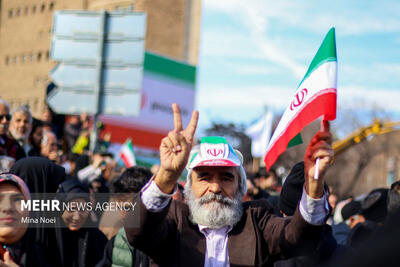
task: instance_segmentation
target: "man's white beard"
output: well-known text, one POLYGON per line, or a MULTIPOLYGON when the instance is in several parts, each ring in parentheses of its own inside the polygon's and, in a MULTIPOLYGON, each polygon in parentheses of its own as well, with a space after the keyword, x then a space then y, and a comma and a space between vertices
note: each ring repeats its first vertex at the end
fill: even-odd
POLYGON ((19 141, 23 141, 21 142, 26 143, 29 136, 29 132, 25 134, 19 134, 17 130, 12 128, 9 129, 11 134, 13 138, 19 141))
POLYGON ((243 213, 242 202, 241 203, 242 197, 239 191, 233 200, 220 194, 208 193, 200 198, 196 198, 193 193, 190 183, 186 183, 184 190, 184 194, 191 214, 190 218, 193 223, 206 226, 210 228, 217 229, 226 226, 233 226, 240 220, 243 213))

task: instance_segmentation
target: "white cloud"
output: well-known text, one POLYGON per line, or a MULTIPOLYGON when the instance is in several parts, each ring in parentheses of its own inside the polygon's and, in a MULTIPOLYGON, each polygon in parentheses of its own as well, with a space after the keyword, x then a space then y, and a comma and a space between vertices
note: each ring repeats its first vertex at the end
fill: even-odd
POLYGON ((223 29, 203 29, 200 47, 201 47, 200 52, 201 58, 206 56, 211 57, 233 57, 238 58, 242 57, 249 58, 259 58, 259 53, 251 46, 254 46, 252 42, 249 42, 247 38, 242 34, 225 28, 223 29))
POLYGON ((249 74, 254 75, 261 74, 259 75, 272 74, 276 74, 280 72, 280 69, 275 67, 261 66, 258 64, 252 64, 254 65, 246 64, 236 64, 231 66, 233 69, 234 73, 244 75, 249 74))
POLYGON ((374 83, 379 84, 385 81, 390 82, 387 84, 398 84, 400 81, 400 63, 393 63, 375 62, 367 65, 358 65, 358 66, 347 64, 343 65, 339 71, 339 75, 344 77, 345 80, 350 80, 354 83, 369 84, 374 83))
POLYGON ((400 112, 400 107, 399 103, 400 99, 400 88, 397 90, 388 90, 384 88, 370 88, 366 89, 363 87, 355 86, 349 85, 351 86, 343 86, 338 89, 338 102, 339 106, 346 108, 350 108, 355 105, 353 104, 358 102, 362 102, 365 107, 375 108, 379 108, 384 110, 388 112, 400 112))
POLYGON ((366 3, 365 1, 337 1, 334 3, 328 3, 325 1, 303 1, 299 0, 285 1, 271 1, 251 0, 247 1, 231 0, 204 0, 204 7, 208 10, 220 12, 244 19, 252 20, 253 27, 263 29, 270 19, 276 20, 285 25, 303 29, 307 29, 317 33, 325 32, 330 26, 335 26, 342 35, 356 35, 377 32, 400 32, 400 18, 398 15, 400 4, 395 1, 383 1, 366 3), (256 18, 252 18, 248 15, 256 14, 256 18), (261 14, 263 16, 258 18, 257 14, 261 14))
MULTIPOLYGON (((290 70, 299 79, 304 73, 304 67, 299 64, 288 55, 286 51, 275 44, 268 34, 269 18, 279 16, 279 14, 283 14, 290 5, 279 2, 272 2, 266 5, 265 1, 258 0, 248 1, 231 0, 233 1, 224 0, 218 1, 206 0, 204 3, 205 8, 211 10, 220 12, 226 14, 231 15, 234 20, 239 20, 242 24, 247 26, 249 32, 252 39, 253 44, 257 46, 262 56, 267 60, 284 67, 290 70)), ((220 33, 220 35, 225 36, 225 34, 220 33)), ((242 35, 242 42, 244 38, 242 35)))
POLYGON ((287 106, 294 93, 294 89, 286 87, 278 88, 280 87, 257 86, 235 87, 213 86, 209 86, 208 89, 204 88, 199 88, 196 98, 198 106, 207 108, 218 107, 237 107, 245 109, 248 108, 261 108, 266 105, 267 105, 276 109, 281 109, 287 106))

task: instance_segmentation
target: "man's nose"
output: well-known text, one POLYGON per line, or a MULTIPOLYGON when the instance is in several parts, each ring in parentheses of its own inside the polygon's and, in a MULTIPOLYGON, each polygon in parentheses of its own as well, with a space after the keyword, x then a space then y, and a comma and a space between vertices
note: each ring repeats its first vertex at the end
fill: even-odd
POLYGON ((211 182, 209 187, 209 191, 210 191, 216 194, 219 193, 221 193, 221 186, 219 182, 215 181, 213 182, 211 182))

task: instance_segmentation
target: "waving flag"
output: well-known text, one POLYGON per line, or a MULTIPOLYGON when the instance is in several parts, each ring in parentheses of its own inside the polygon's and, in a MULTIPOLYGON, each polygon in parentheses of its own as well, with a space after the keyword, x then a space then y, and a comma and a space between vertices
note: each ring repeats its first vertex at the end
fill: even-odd
POLYGON ((299 134, 304 127, 320 116, 324 116, 324 120, 333 120, 336 118, 337 78, 337 60, 336 55, 335 32, 334 28, 331 28, 320 47, 317 53, 311 63, 308 70, 296 91, 295 94, 283 115, 269 143, 264 160, 267 170, 272 166, 280 154, 285 151, 289 143, 295 136, 299 134))
POLYGON ((271 136, 273 119, 273 113, 270 108, 267 113, 263 115, 261 119, 252 125, 246 130, 246 134, 251 138, 251 152, 253 157, 262 158, 265 154, 265 147, 267 147, 269 141, 271 136))
POLYGON ((119 153, 119 155, 127 168, 128 167, 136 166, 136 161, 133 149, 132 142, 129 138, 128 140, 126 140, 124 144, 123 144, 119 153))

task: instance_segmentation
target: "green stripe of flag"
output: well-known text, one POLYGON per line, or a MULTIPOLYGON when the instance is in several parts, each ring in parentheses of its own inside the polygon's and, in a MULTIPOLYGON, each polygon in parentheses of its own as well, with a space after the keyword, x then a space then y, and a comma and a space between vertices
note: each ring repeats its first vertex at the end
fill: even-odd
POLYGON ((225 137, 216 136, 212 136, 210 137, 202 137, 201 139, 201 143, 220 144, 219 143, 227 144, 227 142, 225 138, 225 137))
POLYGON ((187 82, 194 85, 196 78, 196 67, 191 65, 172 60, 162 56, 160 56, 146 51, 145 55, 144 66, 144 70, 150 72, 173 78, 187 82))
POLYGON ((131 140, 128 140, 126 144, 128 148, 132 151, 133 151, 133 147, 132 142, 131 140))
POLYGON ((313 59, 303 79, 300 83, 299 86, 303 83, 304 80, 308 78, 308 77, 313 71, 326 62, 337 61, 336 50, 335 32, 335 28, 331 28, 330 30, 325 37, 319 49, 313 59))
POLYGON ((287 148, 289 148, 303 143, 303 141, 300 133, 298 134, 288 143, 287 148))

